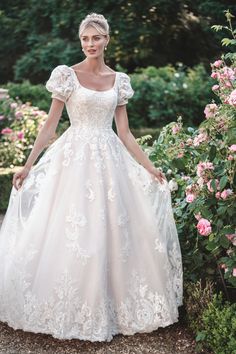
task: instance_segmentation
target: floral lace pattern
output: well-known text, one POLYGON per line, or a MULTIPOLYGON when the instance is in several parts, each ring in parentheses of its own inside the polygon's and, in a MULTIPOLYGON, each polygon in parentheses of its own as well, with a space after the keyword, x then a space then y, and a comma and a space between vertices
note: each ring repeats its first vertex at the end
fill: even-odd
POLYGON ((19 191, 12 187, 9 204, 0 232, 0 319, 16 329, 50 334, 56 338, 63 339, 75 338, 93 341, 110 341, 115 334, 121 333, 129 335, 139 332, 148 332, 178 321, 178 306, 182 305, 182 267, 180 247, 172 210, 170 190, 167 183, 161 184, 153 179, 147 170, 132 157, 121 140, 111 128, 117 105, 126 104, 133 94, 128 74, 118 72, 114 87, 109 90, 100 92, 83 88, 78 81, 72 69, 65 65, 60 65, 53 70, 46 86, 53 96, 65 102, 71 125, 57 140, 53 142, 29 173, 19 191))

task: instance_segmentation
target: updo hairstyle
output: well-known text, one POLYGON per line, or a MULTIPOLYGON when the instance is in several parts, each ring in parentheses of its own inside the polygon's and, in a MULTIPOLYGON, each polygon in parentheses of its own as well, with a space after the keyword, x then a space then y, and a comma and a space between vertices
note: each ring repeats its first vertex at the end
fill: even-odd
POLYGON ((79 37, 80 37, 85 29, 90 26, 94 27, 97 31, 103 35, 108 36, 109 34, 109 25, 107 21, 103 15, 95 13, 90 13, 83 19, 79 27, 79 37))

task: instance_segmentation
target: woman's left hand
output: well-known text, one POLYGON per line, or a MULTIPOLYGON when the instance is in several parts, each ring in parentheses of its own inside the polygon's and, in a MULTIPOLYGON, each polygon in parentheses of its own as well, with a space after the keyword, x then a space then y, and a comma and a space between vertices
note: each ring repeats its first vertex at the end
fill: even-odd
POLYGON ((154 167, 153 167, 147 171, 155 178, 153 179, 156 179, 161 183, 163 184, 166 180, 165 174, 161 171, 158 169, 154 167))

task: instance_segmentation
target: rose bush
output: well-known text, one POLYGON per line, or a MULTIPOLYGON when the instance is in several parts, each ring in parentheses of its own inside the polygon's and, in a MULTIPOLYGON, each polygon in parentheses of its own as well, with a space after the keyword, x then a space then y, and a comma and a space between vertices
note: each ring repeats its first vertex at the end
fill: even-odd
POLYGON ((230 53, 211 64, 212 72, 211 77, 218 81, 211 87, 217 96, 217 103, 213 101, 206 105, 204 111, 206 119, 201 123, 198 129, 183 126, 181 117, 163 128, 158 139, 149 147, 146 142, 142 145, 156 166, 161 167, 166 174, 169 181, 169 185, 173 195, 173 206, 183 254, 184 272, 186 279, 194 281, 203 277, 218 279, 224 278, 227 286, 236 286, 236 195, 236 55, 230 53))
POLYGON ((43 111, 38 109, 38 107, 31 106, 29 102, 23 104, 21 101, 16 101, 9 97, 0 102, 0 167, 13 167, 17 165, 22 165, 25 161, 32 147, 39 130, 46 119, 48 115, 43 111))

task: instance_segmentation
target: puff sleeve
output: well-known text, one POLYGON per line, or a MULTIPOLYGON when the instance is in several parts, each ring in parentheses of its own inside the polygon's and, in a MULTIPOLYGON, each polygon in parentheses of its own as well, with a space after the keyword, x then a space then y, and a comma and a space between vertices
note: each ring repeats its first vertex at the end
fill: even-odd
POLYGON ((117 104, 118 106, 123 105, 128 103, 128 99, 129 99, 133 96, 134 92, 134 91, 132 88, 130 81, 130 77, 125 73, 120 73, 118 88, 118 100, 117 104))
POLYGON ((74 83, 71 71, 69 67, 65 65, 59 65, 53 69, 49 78, 45 86, 48 91, 52 93, 51 97, 56 98, 64 102, 64 103, 68 100, 72 93, 74 89, 74 83))

